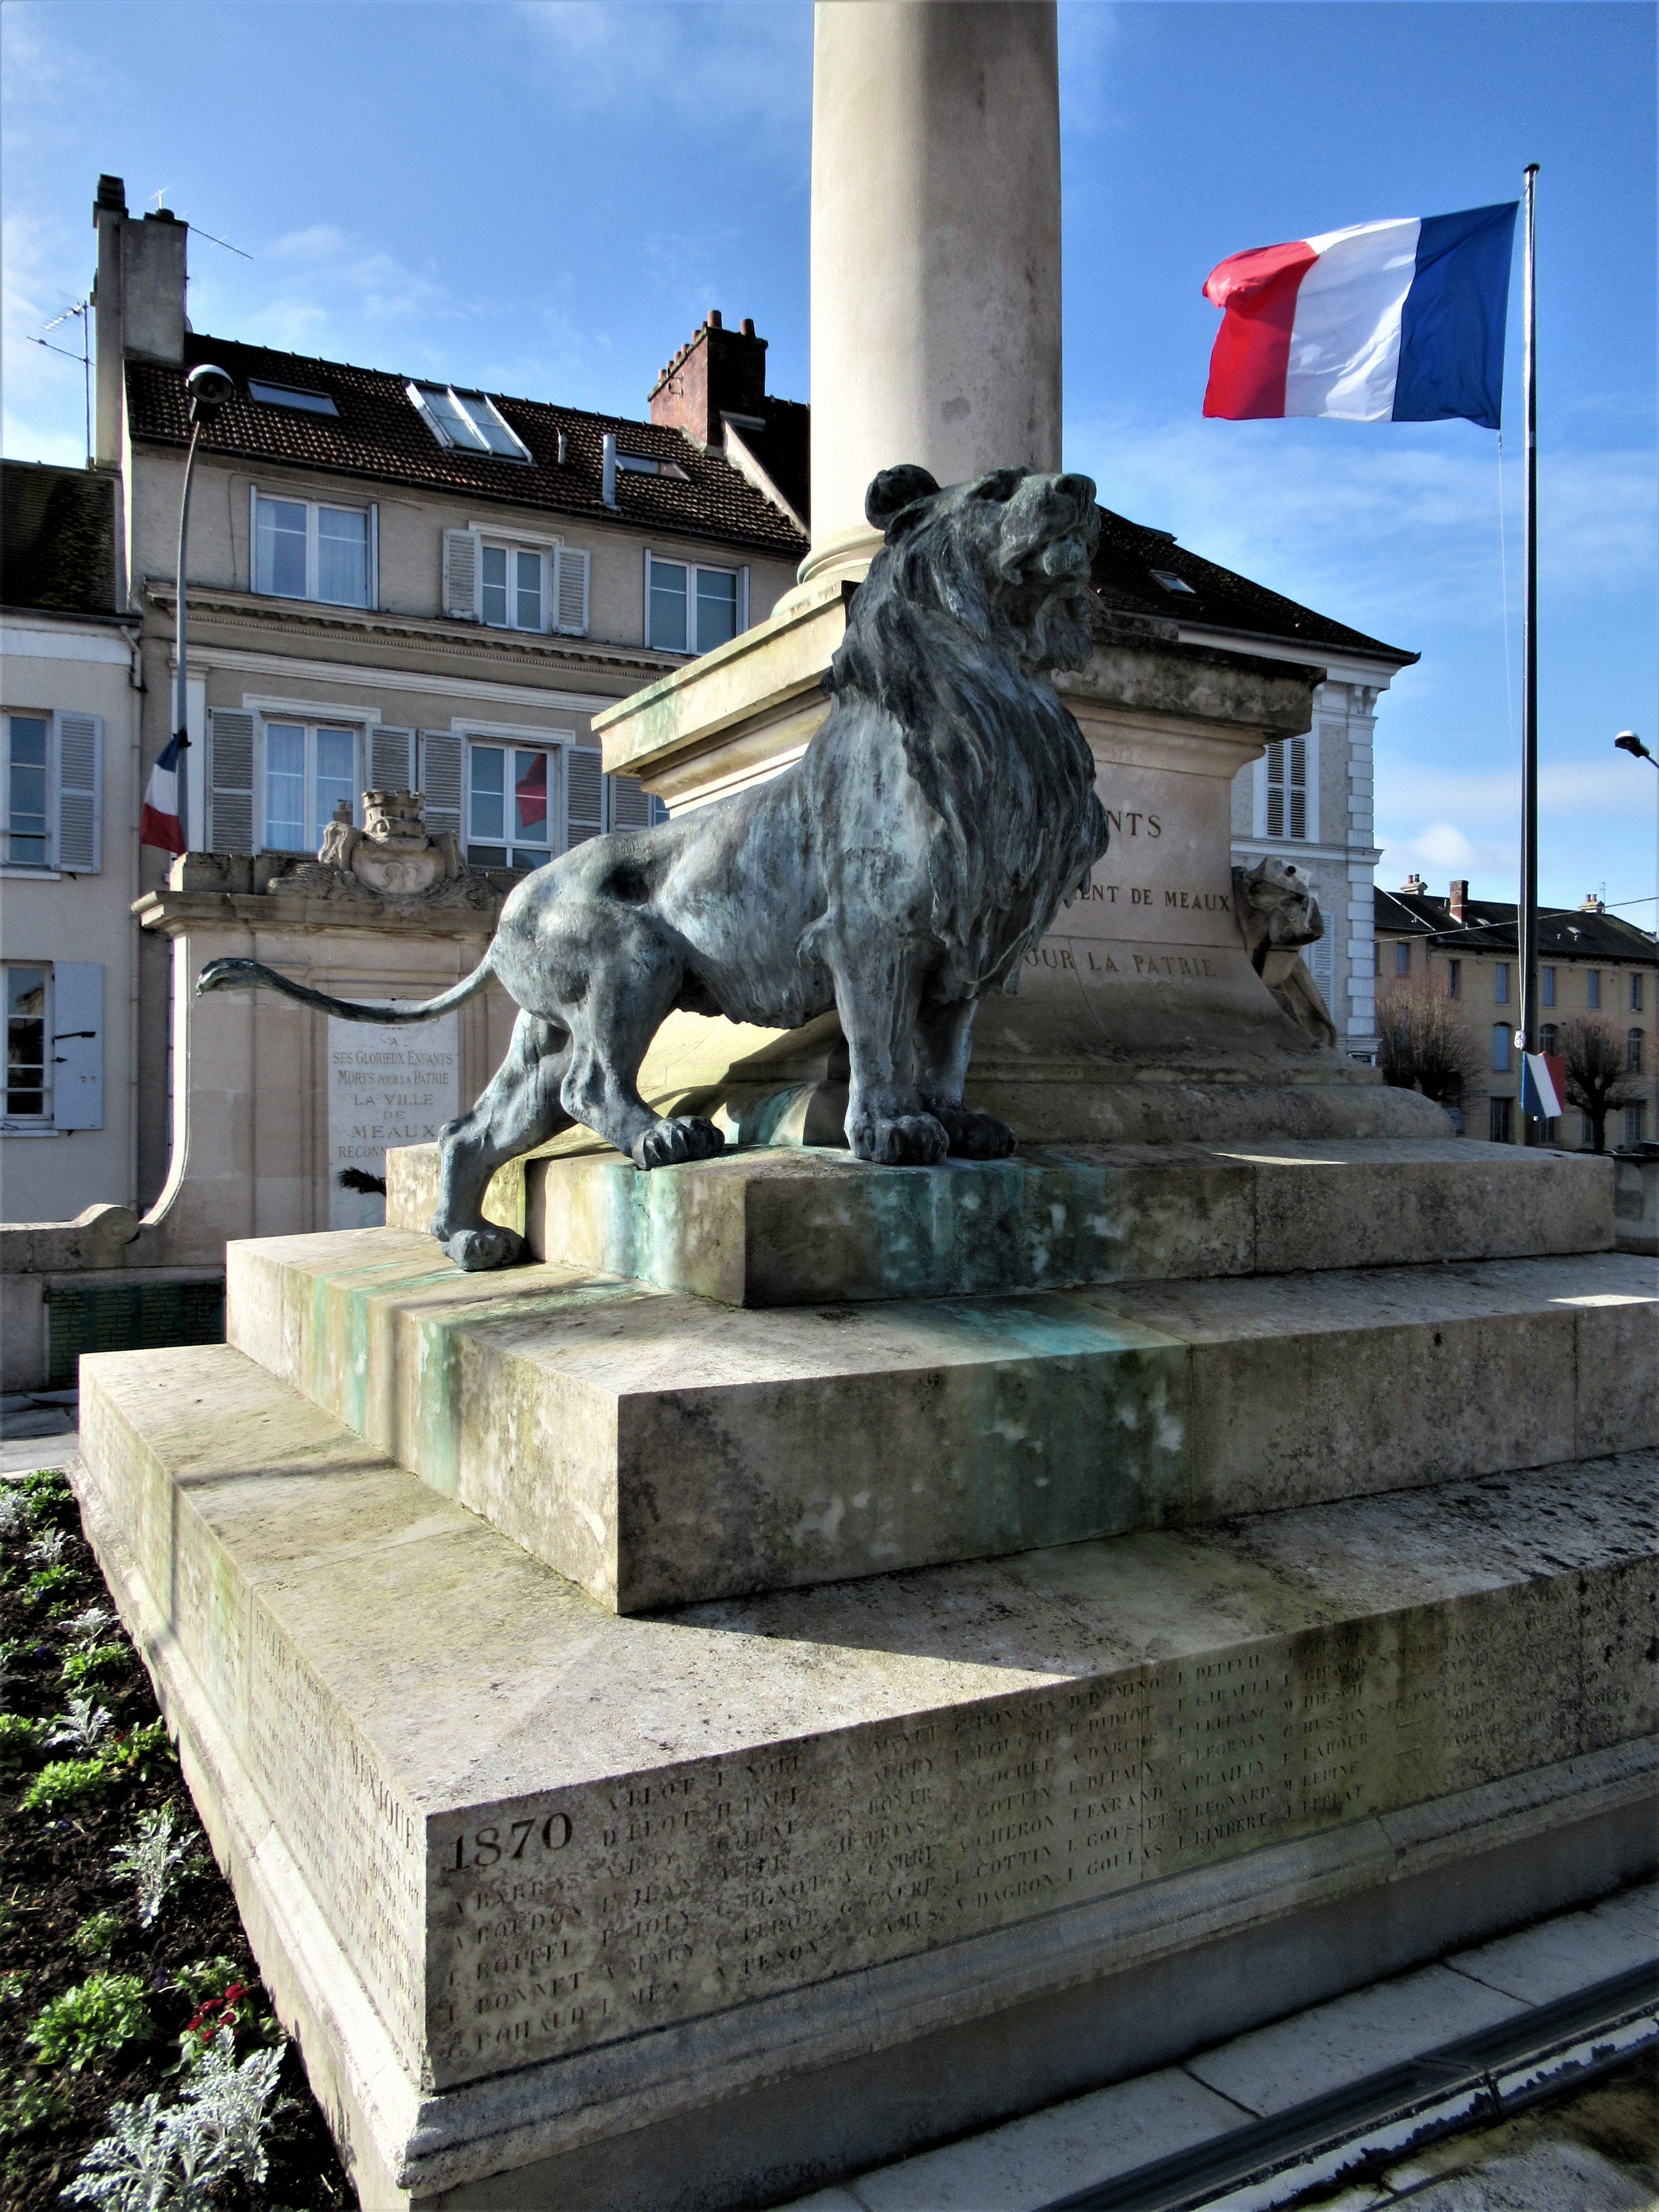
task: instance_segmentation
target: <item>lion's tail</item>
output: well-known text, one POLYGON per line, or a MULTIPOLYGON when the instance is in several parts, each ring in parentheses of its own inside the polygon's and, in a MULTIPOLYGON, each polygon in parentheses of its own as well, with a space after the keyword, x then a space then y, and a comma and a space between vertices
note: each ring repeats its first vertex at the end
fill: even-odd
POLYGON ((195 987, 198 994, 221 990, 267 986, 298 1001, 347 1020, 389 1025, 411 1024, 434 1018, 469 999, 487 985, 493 973, 493 946, 470 975, 441 995, 427 1001, 376 1006, 338 999, 294 981, 262 963, 245 958, 223 958, 207 964, 195 987))

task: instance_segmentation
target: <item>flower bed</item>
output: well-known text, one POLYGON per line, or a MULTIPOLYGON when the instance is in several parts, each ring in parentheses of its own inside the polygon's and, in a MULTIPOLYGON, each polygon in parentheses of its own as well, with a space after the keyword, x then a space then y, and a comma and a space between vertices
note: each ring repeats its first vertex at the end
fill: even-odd
POLYGON ((137 2212, 199 2205, 330 2212, 357 2203, 296 2056, 273 2020, 228 1885, 213 1865, 143 1668, 115 1617, 66 1480, 54 1470, 0 1484, 0 2195, 14 2212, 79 2200, 137 2212))

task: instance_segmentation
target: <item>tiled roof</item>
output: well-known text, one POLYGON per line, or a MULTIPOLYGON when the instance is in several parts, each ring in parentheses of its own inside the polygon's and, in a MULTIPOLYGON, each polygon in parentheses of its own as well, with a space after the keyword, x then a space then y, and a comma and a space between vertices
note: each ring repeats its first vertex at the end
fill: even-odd
POLYGON ((406 396, 406 376, 289 354, 191 332, 185 337, 184 369, 133 360, 125 365, 132 434, 142 441, 183 446, 190 434, 183 375, 191 367, 211 360, 233 377, 237 389, 203 438, 203 452, 291 465, 353 477, 389 481, 483 501, 631 524, 663 533, 711 538, 798 562, 806 543, 786 517, 719 454, 702 453, 676 430, 503 395, 489 395, 532 456, 531 464, 441 447, 406 396), (601 501, 602 441, 612 431, 622 452, 676 463, 685 478, 618 471, 615 509, 601 501), (331 395, 338 414, 332 416, 255 402, 247 394, 248 378, 331 395), (567 440, 567 464, 558 465, 560 433, 567 440))
POLYGON ((1108 607, 1194 626, 1291 642, 1311 648, 1343 649, 1408 665, 1420 657, 1341 624, 1182 547, 1166 533, 1142 526, 1103 507, 1101 538, 1091 575, 1095 587, 1108 607), (1188 585, 1189 591, 1170 590, 1152 573, 1160 568, 1188 585))
POLYGON ((8 460, 0 465, 0 514, 3 518, 3 552, 0 576, 0 602, 8 606, 84 613, 114 612, 114 478, 89 471, 8 460))
MULTIPOLYGON (((1449 949, 1515 953, 1517 949, 1517 909, 1514 903, 1473 899, 1465 901, 1462 922, 1455 921, 1449 900, 1422 894, 1388 891, 1377 886, 1374 893, 1375 928, 1392 936, 1428 936, 1449 949)), ((1613 914, 1565 908, 1540 910, 1539 951, 1566 959, 1654 963, 1659 953, 1654 937, 1613 914)))

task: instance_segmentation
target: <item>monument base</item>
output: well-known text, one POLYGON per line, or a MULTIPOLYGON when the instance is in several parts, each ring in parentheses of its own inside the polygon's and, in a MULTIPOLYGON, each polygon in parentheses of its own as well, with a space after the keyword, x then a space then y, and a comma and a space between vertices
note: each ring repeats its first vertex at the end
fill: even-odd
POLYGON ((617 1618, 231 1346, 89 1359, 83 1367, 82 1497, 90 1536, 158 1685, 214 1845, 230 1868, 257 1956, 371 2205, 591 2205, 617 2212, 772 2203, 828 2179, 1128 2072, 1638 1876, 1652 1861, 1655 1597, 1649 1452, 691 1608, 651 1619, 617 1618))

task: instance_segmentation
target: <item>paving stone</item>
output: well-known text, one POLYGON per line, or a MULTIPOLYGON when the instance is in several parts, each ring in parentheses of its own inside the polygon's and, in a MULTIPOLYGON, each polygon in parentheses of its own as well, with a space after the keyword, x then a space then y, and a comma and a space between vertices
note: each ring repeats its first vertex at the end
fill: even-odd
POLYGON ((1484 1946, 1449 1955, 1446 1966, 1531 2004, 1543 2004, 1659 1958, 1659 1924, 1654 1918, 1654 1889, 1650 1886, 1620 1911, 1599 1910, 1559 1916, 1484 1946))
POLYGON ((860 2177, 850 2185, 866 2212, 1035 2212, 1045 2203, 1206 2142, 1249 2121, 1249 2113, 1173 2067, 1109 2087, 955 2144, 860 2177))
POLYGON ((1527 2010, 1522 2002, 1438 1965, 1396 1980, 1380 1984, 1261 2029, 1187 2062, 1187 2071, 1259 2116, 1278 2113, 1527 2010))

